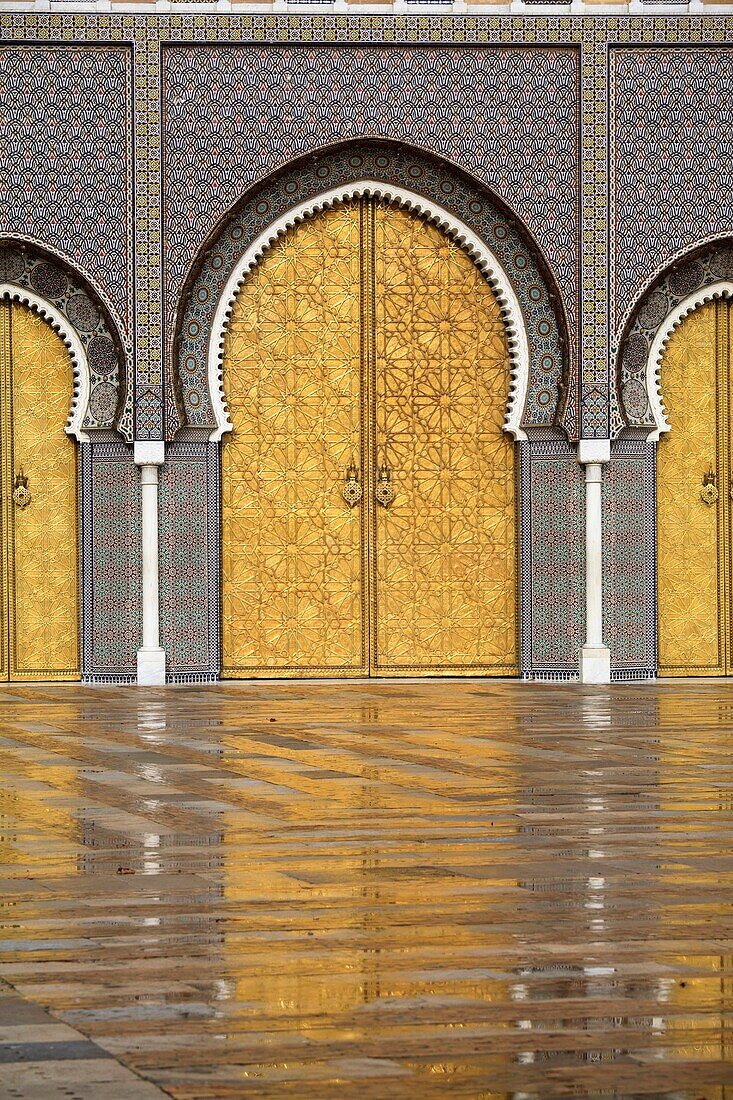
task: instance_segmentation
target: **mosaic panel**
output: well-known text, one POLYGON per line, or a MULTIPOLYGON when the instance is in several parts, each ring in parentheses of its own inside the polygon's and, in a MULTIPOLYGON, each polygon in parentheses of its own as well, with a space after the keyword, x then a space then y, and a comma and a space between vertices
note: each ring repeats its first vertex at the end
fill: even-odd
POLYGON ((141 642, 142 625, 141 604, 141 501, 139 472, 133 461, 132 449, 123 443, 103 442, 82 445, 83 607, 82 676, 88 682, 134 681, 136 674, 137 650, 141 642))
POLYGON ((611 650, 612 675, 614 679, 646 678, 654 675, 656 662, 655 539, 655 479, 654 468, 655 446, 640 440, 623 440, 614 444, 610 463, 603 467, 604 642, 611 650))
MULTIPOLYGON (((405 48, 233 46, 167 47, 163 54, 164 123, 164 227, 167 315, 170 326, 186 272, 216 220, 224 216, 249 187, 297 156, 341 142, 379 135, 431 151, 469 171, 492 188, 523 221, 549 263, 563 295, 571 323, 576 315, 579 67, 576 49, 405 48)), ((398 181, 410 187, 410 178, 398 181)))
POLYGON ((680 303, 700 289, 723 280, 733 281, 733 245, 716 242, 680 260, 644 295, 630 319, 621 346, 617 369, 618 389, 612 412, 612 434, 615 438, 624 426, 654 428, 654 423, 647 390, 646 368, 651 347, 661 324, 680 303))
POLYGON ((165 464, 161 470, 159 504, 160 528, 159 532, 161 643, 166 653, 167 679, 174 682, 200 682, 217 678, 220 664, 219 619, 219 446, 205 443, 177 441, 167 447, 165 464))
MULTIPOLYGON (((680 46, 611 50, 611 213, 614 235, 612 258, 613 326, 617 332, 642 289, 675 258, 695 245, 730 233, 733 222, 733 141, 730 124, 730 90, 733 85, 733 50, 680 46)), ((722 19, 718 26, 721 38, 725 33, 722 19)))
MULTIPOLYGON (((215 427, 207 383, 208 343, 216 307, 232 269, 251 242, 295 205, 328 189, 371 177, 406 187, 433 200, 470 226, 488 244, 505 269, 522 304, 529 343, 531 374, 522 424, 548 426, 556 419, 564 364, 563 319, 551 285, 544 276, 517 221, 506 211, 499 209, 469 178, 448 169, 434 159, 420 156, 391 143, 369 142, 301 162, 252 193, 208 250, 203 267, 185 295, 185 308, 175 354, 185 415, 189 425, 215 427)), ((576 413, 575 384, 566 387, 565 418, 573 427, 576 413)), ((180 419, 169 387, 169 435, 180 419)))
POLYGON ((73 273, 56 260, 29 246, 8 242, 0 245, 0 281, 28 290, 40 296, 62 314, 79 337, 86 353, 90 376, 90 399, 82 428, 117 428, 128 441, 132 441, 133 423, 133 395, 131 386, 127 387, 125 380, 131 376, 131 364, 126 361, 111 319, 105 316, 105 309, 89 288, 73 273))
POLYGON ((577 461, 574 448, 560 439, 535 439, 520 444, 521 482, 521 549, 520 553, 522 648, 522 677, 542 679, 578 679, 579 653, 585 638, 585 493, 583 472, 577 461))
POLYGON ((92 280, 121 318, 125 329, 130 327, 132 314, 131 181, 131 50, 127 47, 32 45, 5 45, 0 50, 0 88, 4 107, 0 120, 0 154, 5 170, 0 199, 0 233, 30 238, 57 251, 92 280))

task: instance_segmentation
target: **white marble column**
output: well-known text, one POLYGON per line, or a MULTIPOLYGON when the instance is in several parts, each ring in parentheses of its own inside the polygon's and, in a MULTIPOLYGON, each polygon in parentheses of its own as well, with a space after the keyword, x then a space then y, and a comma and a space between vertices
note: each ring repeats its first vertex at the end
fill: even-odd
POLYGON ((139 685, 155 686, 165 684, 165 651, 160 647, 159 628, 159 563, 158 540, 158 493, 159 469, 164 461, 165 444, 161 441, 144 441, 134 443, 134 461, 140 467, 141 483, 142 533, 142 594, 143 628, 142 645, 137 654, 137 681, 139 685))
POLYGON ((580 654, 580 680, 585 683, 610 684, 610 650, 603 644, 603 564, 602 555, 603 543, 602 512, 602 466, 610 460, 610 440, 581 440, 578 449, 578 460, 585 468, 586 518, 586 639, 580 654))

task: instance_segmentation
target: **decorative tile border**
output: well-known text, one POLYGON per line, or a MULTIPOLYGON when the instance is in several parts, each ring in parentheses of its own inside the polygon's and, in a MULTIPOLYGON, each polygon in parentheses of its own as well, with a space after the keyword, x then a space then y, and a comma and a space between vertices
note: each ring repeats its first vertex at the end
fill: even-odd
POLYGON ((128 441, 132 442, 132 386, 126 384, 133 365, 125 354, 119 330, 104 305, 91 287, 84 284, 75 272, 52 256, 20 241, 0 240, 0 284, 8 284, 38 295, 56 309, 78 336, 84 351, 89 372, 89 401, 82 425, 83 429, 117 428, 128 441))
POLYGON ((181 440, 168 445, 160 479, 160 583, 161 643, 166 653, 167 678, 169 682, 206 682, 218 679, 220 664, 220 450, 219 445, 181 440))
POLYGON ((585 493, 583 472, 577 461, 575 447, 556 437, 552 438, 534 438, 520 444, 520 562, 521 676, 526 679, 573 680, 579 676, 579 652, 585 637, 585 493))
MULTIPOLYGON (((639 300, 629 319, 622 337, 613 346, 619 397, 613 409, 612 436, 616 437, 625 425, 653 429, 655 425, 654 408, 655 394, 649 392, 647 366, 652 347, 660 327, 679 305, 686 299, 707 287, 722 281, 733 281, 733 234, 724 242, 717 241, 695 250, 667 269, 639 300)), ((661 391, 663 397, 664 381, 662 376, 661 391)))
POLYGON ((81 444, 82 554, 82 678, 87 682, 134 682, 136 675, 136 656, 141 637, 141 505, 139 472, 133 461, 133 449, 119 441, 81 444))
POLYGON ((524 407, 517 418, 523 427, 552 425, 558 417, 562 391, 574 390, 567 385, 566 328, 558 296, 526 231, 506 208, 502 208, 467 177, 439 161, 393 143, 362 142, 296 163, 264 185, 247 194, 221 232, 212 240, 184 292, 179 332, 174 345, 175 381, 168 385, 169 396, 176 390, 183 405, 182 416, 170 402, 168 412, 171 435, 183 417, 188 425, 214 430, 217 426, 209 385, 209 341, 219 300, 240 258, 270 225, 283 219, 293 207, 333 189, 364 179, 375 179, 408 190, 449 211, 484 241, 503 267, 523 311, 529 349, 529 381, 524 407))
POLYGON ((644 679, 656 675, 656 518, 655 445, 640 439, 622 439, 613 444, 610 463, 604 467, 604 549, 604 640, 611 650, 612 679, 644 679))
POLYGON ((0 236, 19 237, 35 243, 65 259, 66 263, 99 290, 121 323, 123 337, 131 332, 133 309, 132 198, 132 48, 97 40, 91 24, 57 16, 34 22, 21 14, 0 16, 0 70, 2 74, 3 113, 0 117, 0 140, 5 170, 0 203, 0 236), (43 43, 45 37, 75 38, 77 26, 84 41, 65 44, 43 43), (16 37, 40 40, 13 44, 8 40, 16 37))
POLYGON ((733 67, 729 20, 718 19, 705 24, 701 38, 706 45, 664 45, 661 41, 652 47, 612 48, 610 54, 609 87, 611 102, 610 150, 612 173, 609 197, 614 242, 611 254, 612 324, 614 335, 623 328, 643 289, 656 279, 663 270, 693 247, 731 235, 733 220, 733 140, 728 123, 733 67))

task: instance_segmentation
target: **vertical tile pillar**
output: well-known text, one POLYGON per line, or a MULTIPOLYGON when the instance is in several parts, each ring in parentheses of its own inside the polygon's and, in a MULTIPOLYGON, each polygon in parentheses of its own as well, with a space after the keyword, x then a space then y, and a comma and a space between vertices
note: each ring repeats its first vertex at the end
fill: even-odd
POLYGON ((137 442, 134 446, 134 459, 140 470, 141 479, 142 537, 142 594, 143 628, 142 645, 137 654, 137 681, 139 685, 155 686, 165 684, 166 667, 165 653, 160 644, 159 604, 158 499, 159 469, 164 461, 165 444, 161 441, 137 442))
POLYGON ((586 683, 605 684, 610 683, 610 650, 603 642, 603 541, 602 518, 602 468, 610 459, 610 440, 580 440, 578 451, 578 460, 585 468, 586 520, 586 639, 580 654, 580 681, 586 683))

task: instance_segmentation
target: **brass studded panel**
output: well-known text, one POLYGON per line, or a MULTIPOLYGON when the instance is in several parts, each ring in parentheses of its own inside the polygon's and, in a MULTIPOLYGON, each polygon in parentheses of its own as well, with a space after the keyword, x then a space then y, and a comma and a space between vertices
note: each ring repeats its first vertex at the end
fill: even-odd
POLYGON ((79 679, 77 463, 76 444, 64 433, 72 386, 69 355, 61 339, 42 318, 22 305, 1 302, 0 325, 2 332, 2 404, 0 410, 0 438, 2 445, 3 585, 2 613, 4 649, 3 674, 13 680, 79 679), (24 507, 13 498, 15 480, 21 472, 26 479, 30 502, 24 507))
POLYGON ((506 675, 517 672, 515 505, 513 444, 503 430, 508 380, 508 350, 505 329, 494 293, 465 251, 435 227, 414 214, 377 205, 375 215, 376 459, 393 470, 394 504, 376 510, 376 667, 380 673, 444 672, 506 675))
POLYGON ((341 495, 344 472, 351 459, 361 462, 360 311, 360 234, 358 206, 333 209, 289 232, 251 273, 237 298, 225 345, 225 389, 230 399, 233 431, 223 444, 222 604, 223 676, 353 674, 367 671, 366 626, 361 561, 362 509, 348 509, 341 495))
POLYGON ((688 317, 670 339, 662 366, 662 383, 671 431, 661 437, 658 447, 657 484, 659 670, 661 675, 724 675, 730 671, 730 600, 728 575, 730 508, 729 450, 729 304, 723 301, 705 304, 688 317))
POLYGON ((234 429, 223 445, 222 607, 224 677, 380 674, 513 674, 517 671, 514 449, 502 430, 509 378, 506 336, 495 295, 465 252, 420 217, 369 199, 326 212, 287 233, 249 276, 237 298, 225 345, 225 383, 234 429), (353 459, 363 496, 352 508, 343 500, 344 476, 353 459), (378 502, 380 470, 390 470, 396 499, 385 508, 378 502))

